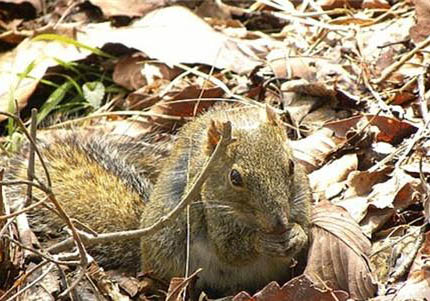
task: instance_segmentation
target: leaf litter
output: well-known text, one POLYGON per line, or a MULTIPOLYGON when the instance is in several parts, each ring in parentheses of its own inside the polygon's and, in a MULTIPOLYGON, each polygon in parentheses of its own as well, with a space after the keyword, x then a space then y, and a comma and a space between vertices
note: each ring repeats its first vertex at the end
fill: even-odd
MULTIPOLYGON (((308 171, 314 192, 312 241, 304 274, 294 278, 285 284, 271 283, 258 292, 240 292, 233 300, 387 300, 423 300, 430 296, 428 255, 429 233, 430 156, 429 27, 430 6, 426 0, 404 1, 369 0, 365 1, 264 1, 232 3, 218 1, 198 1, 181 6, 174 6, 175 1, 122 2, 108 1, 79 1, 72 5, 64 0, 56 0, 43 8, 38 1, 0 1, 0 7, 7 7, 0 16, 2 51, 0 58, 0 111, 18 112, 27 119, 29 107, 42 107, 41 98, 49 87, 66 83, 69 88, 47 109, 40 111, 41 116, 60 114, 67 100, 76 105, 78 117, 49 126, 78 125, 103 131, 114 137, 152 135, 154 143, 166 140, 183 124, 214 104, 224 101, 253 104, 270 104, 278 108, 288 129, 295 155, 308 171), (70 80, 77 69, 82 78, 70 80), (91 71, 84 66, 96 66, 91 71)), ((106 274, 96 265, 92 265, 91 282, 81 281, 78 294, 105 300, 146 300, 150 295, 162 298, 159 287, 178 301, 192 283, 192 278, 177 279, 168 286, 145 274, 134 277, 106 274)), ((1 243, 0 248, 0 280, 0 294, 8 298, 36 278, 27 278, 33 267, 24 263, 24 256, 18 245, 1 243)), ((20 298, 49 299, 61 291, 62 271, 46 265, 39 271, 44 274, 43 289, 31 287, 20 298)), ((8 227, 9 236, 20 239, 19 230, 8 227)))

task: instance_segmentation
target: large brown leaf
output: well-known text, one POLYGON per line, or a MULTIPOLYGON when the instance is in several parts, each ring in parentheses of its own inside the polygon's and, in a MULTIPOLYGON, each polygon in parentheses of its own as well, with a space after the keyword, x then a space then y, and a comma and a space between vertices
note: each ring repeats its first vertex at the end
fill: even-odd
POLYGON ((311 278, 315 283, 319 283, 323 282, 322 287, 328 286, 334 289, 340 289, 349 292, 353 299, 363 300, 373 296, 376 291, 376 286, 372 283, 371 273, 367 256, 370 249, 370 243, 362 233, 360 228, 344 209, 330 204, 329 202, 322 202, 313 210, 312 221, 314 225, 312 229, 312 241, 311 248, 308 255, 308 263, 304 274, 311 278))

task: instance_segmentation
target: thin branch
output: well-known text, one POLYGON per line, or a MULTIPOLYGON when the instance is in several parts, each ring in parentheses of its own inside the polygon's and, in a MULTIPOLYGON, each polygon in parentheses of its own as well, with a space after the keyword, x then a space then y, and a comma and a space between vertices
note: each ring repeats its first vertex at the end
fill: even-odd
POLYGON ((9 236, 5 235, 6 236, 2 236, 7 239, 11 242, 17 245, 22 248, 31 252, 39 257, 44 259, 48 261, 59 265, 76 266, 80 264, 80 262, 78 261, 64 261, 58 260, 33 248, 27 246, 9 236))
POLYGON ((7 112, 1 111, 0 110, 0 115, 4 115, 10 118, 17 122, 18 126, 20 127, 27 138, 33 146, 36 153, 41 163, 44 170, 47 182, 48 187, 52 187, 52 183, 50 177, 47 167, 44 161, 40 152, 36 146, 36 142, 35 142, 30 134, 27 130, 24 124, 21 119, 17 116, 7 112))
MULTIPOLYGON (((35 161, 35 145, 31 144, 30 145, 29 158, 27 170, 27 175, 28 181, 33 182, 34 175, 35 161)), ((33 108, 31 111, 31 116, 30 135, 34 142, 35 140, 36 142, 37 119, 37 109, 33 108)), ((33 186, 28 184, 27 189, 27 197, 25 202, 24 207, 28 207, 31 203, 32 199, 32 190, 33 186)))
MULTIPOLYGON (((32 204, 32 205, 29 206, 19 210, 15 211, 14 212, 7 215, 1 215, 0 217, 0 221, 2 220, 11 218, 19 215, 29 211, 42 204, 42 203, 46 202, 48 198, 46 196, 44 199, 32 204)), ((1 181, 0 180, 0 185, 2 185, 1 181)))
POLYGON ((425 39, 425 40, 421 42, 411 51, 405 55, 398 61, 394 63, 384 70, 379 78, 375 79, 372 83, 377 84, 379 84, 387 79, 391 74, 397 70, 417 53, 429 45, 430 45, 430 36, 425 39))
MULTIPOLYGON (((24 274, 18 279, 14 282, 13 286, 6 291, 3 295, 0 296, 0 301, 2 301, 6 299, 12 292, 13 291, 23 283, 24 283, 29 276, 37 270, 42 267, 48 263, 48 261, 42 261, 42 262, 35 266, 29 271, 24 274)), ((13 298, 9 298, 8 300, 13 300, 13 298)))
POLYGON ((56 264, 50 263, 49 267, 38 277, 36 279, 21 290, 19 291, 8 299, 7 300, 7 301, 11 301, 14 300, 22 294, 40 281, 44 278, 45 278, 55 265, 56 264))

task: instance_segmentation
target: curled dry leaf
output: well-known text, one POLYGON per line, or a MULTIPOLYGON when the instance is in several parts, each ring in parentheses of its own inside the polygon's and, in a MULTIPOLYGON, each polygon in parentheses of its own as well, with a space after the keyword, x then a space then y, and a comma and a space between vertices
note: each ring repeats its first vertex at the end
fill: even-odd
MULTIPOLYGON (((84 58, 89 55, 90 51, 82 49, 77 49, 74 45, 66 44, 56 41, 43 41, 25 40, 16 48, 12 51, 0 57, 0 76, 2 80, 0 84, 0 111, 9 111, 10 100, 16 99, 19 108, 26 107, 28 99, 35 90, 37 85, 49 67, 58 65, 57 59, 65 62, 72 61, 84 58), (22 78, 22 74, 27 75, 22 78)), ((7 118, 3 115, 0 115, 0 122, 7 118)))
POLYGON ((349 173, 353 171, 357 170, 358 162, 356 154, 348 154, 330 163, 323 166, 322 168, 311 173, 309 176, 310 183, 313 191, 323 196, 329 191, 330 191, 331 185, 336 184, 346 179, 349 173))
POLYGON ((396 211, 402 210, 419 201, 419 198, 422 188, 420 180, 409 175, 400 169, 396 169, 392 174, 391 178, 385 182, 374 185, 372 191, 368 197, 368 207, 367 212, 363 220, 359 221, 365 234, 369 236, 378 229, 396 213, 396 211))
POLYGON ((328 286, 334 289, 340 289, 348 292, 353 299, 364 300, 375 295, 376 287, 373 283, 367 253, 370 249, 370 243, 367 238, 363 235, 360 228, 344 209, 330 204, 329 202, 321 202, 314 210, 312 216, 312 224, 313 222, 311 248, 308 254, 308 263, 304 273, 316 283, 323 284, 322 287, 328 286))
POLYGON ((290 141, 290 144, 293 150, 294 157, 302 163, 308 173, 318 168, 325 161, 328 156, 339 148, 345 143, 345 139, 341 138, 338 138, 333 135, 333 131, 323 128, 313 133, 312 135, 300 140, 294 141, 290 141))
POLYGON ((381 141, 391 143, 399 143, 404 138, 409 136, 417 131, 417 128, 413 125, 407 122, 389 117, 373 115, 360 115, 345 119, 326 123, 324 126, 334 131, 338 137, 346 137, 348 132, 353 128, 354 128, 363 120, 367 121, 368 124, 376 126, 380 131, 377 136, 377 141, 381 141))
POLYGON ((181 63, 201 63, 223 69, 229 69, 241 74, 249 72, 260 64, 258 53, 267 51, 266 47, 258 40, 248 40, 234 39, 216 31, 200 18, 184 7, 174 6, 153 11, 141 19, 126 27, 115 28, 109 23, 92 24, 82 27, 77 35, 80 42, 93 47, 101 47, 107 43, 118 43, 141 51, 150 57, 170 65, 181 63))
POLYGON ((186 119, 190 119, 211 106, 218 100, 215 99, 222 97, 224 93, 222 89, 216 88, 202 89, 196 86, 189 86, 179 92, 169 92, 163 99, 152 106, 148 113, 152 115, 140 119, 147 132, 150 132, 161 129, 169 131, 178 127, 184 123, 186 119))
POLYGON ((321 301, 345 301, 349 298, 347 293, 339 290, 323 289, 316 287, 314 283, 305 275, 301 275, 290 280, 284 285, 281 288, 278 283, 274 282, 269 283, 267 286, 253 296, 250 296, 247 292, 242 292, 236 295, 233 299, 233 301, 278 301, 282 300, 289 301, 297 300, 304 301, 312 301, 316 300, 321 301))

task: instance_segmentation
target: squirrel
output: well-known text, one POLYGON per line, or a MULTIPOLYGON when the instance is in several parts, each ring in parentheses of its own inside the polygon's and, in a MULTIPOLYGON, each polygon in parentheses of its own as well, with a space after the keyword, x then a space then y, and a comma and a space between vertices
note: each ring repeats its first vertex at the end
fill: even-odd
MULTIPOLYGON (((290 278, 295 261, 307 248, 310 232, 311 191, 306 174, 293 157, 285 129, 274 111, 257 107, 220 107, 205 113, 186 124, 179 132, 169 154, 163 158, 167 151, 130 141, 115 141, 94 135, 85 136, 75 133, 62 137, 56 136, 49 141, 38 144, 47 164, 56 197, 68 214, 99 233, 136 229, 150 226, 167 214, 179 203, 214 150, 220 138, 220 123, 231 122, 233 141, 222 155, 218 165, 209 170, 209 177, 201 187, 199 197, 175 219, 156 233, 134 241, 121 241, 90 247, 89 252, 105 268, 120 268, 133 272, 138 266, 145 271, 152 271, 157 277, 167 280, 202 268, 195 285, 196 292, 205 291, 209 297, 221 297, 245 290, 253 292, 274 280, 284 282, 290 278)), ((29 221, 33 230, 48 237, 59 234, 64 223, 45 207, 39 207, 29 212, 29 221)), ((12 160, 10 173, 12 178, 25 178, 27 165, 22 155, 12 160)), ((10 192, 11 198, 24 197, 27 189, 20 187, 10 192)), ((36 163, 36 175, 43 175, 42 166, 36 163)), ((34 189, 33 197, 40 200, 44 195, 34 189)))

